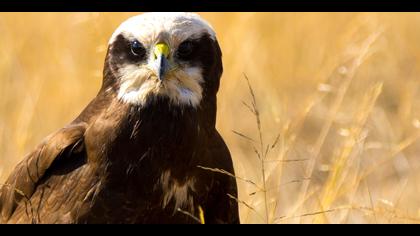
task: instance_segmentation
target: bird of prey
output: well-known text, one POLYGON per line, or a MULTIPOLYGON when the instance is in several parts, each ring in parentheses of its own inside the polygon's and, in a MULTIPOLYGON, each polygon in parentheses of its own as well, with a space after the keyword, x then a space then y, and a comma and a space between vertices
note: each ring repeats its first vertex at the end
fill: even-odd
POLYGON ((0 222, 7 223, 206 223, 239 223, 236 180, 221 170, 234 174, 232 160, 228 148, 215 128, 216 116, 216 97, 222 72, 221 50, 214 31, 210 25, 198 15, 193 13, 145 13, 128 19, 119 26, 110 38, 104 65, 102 86, 97 95, 74 121, 49 136, 20 162, 9 177, 0 192, 0 222))

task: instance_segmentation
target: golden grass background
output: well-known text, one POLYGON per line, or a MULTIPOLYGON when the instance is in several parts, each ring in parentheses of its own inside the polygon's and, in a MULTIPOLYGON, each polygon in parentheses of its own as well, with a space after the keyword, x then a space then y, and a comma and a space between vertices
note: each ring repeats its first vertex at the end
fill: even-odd
MULTIPOLYGON (((420 14, 412 13, 200 13, 216 30, 222 50, 225 69, 218 98, 218 128, 227 142, 232 154, 238 179, 241 222, 246 223, 416 223, 420 222, 420 107, 420 14), (255 116, 247 106, 252 106, 252 100, 244 74, 248 77, 254 91, 261 124, 261 141, 255 116), (252 141, 242 137, 232 131, 248 136, 252 141)), ((124 20, 135 13, 0 13, 0 182, 4 181, 16 163, 48 134, 60 128, 73 119, 95 95, 100 86, 102 69, 107 42, 114 29, 124 20)))

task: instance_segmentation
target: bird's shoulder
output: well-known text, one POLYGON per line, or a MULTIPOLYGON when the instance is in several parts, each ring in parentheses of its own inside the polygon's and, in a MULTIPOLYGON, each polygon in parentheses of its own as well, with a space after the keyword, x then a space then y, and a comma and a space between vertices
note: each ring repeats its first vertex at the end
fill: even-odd
POLYGON ((104 110, 112 99, 112 96, 108 96, 103 93, 99 93, 86 107, 74 121, 62 128, 46 137, 39 145, 23 158, 23 159, 14 169, 0 190, 0 222, 5 221, 10 218, 16 208, 20 204, 26 199, 31 199, 39 184, 47 178, 49 173, 56 171, 64 171, 71 172, 70 168, 76 169, 87 160, 80 160, 87 157, 85 153, 85 135, 86 131, 94 121, 104 110))
POLYGON ((72 153, 79 153, 83 151, 83 135, 86 129, 86 123, 80 122, 82 123, 71 124, 46 137, 42 143, 38 145, 35 149, 26 156, 23 159, 15 168, 1 189, 0 194, 0 208, 1 218, 4 222, 12 215, 14 210, 21 201, 25 199, 30 199, 40 181, 53 164, 60 158, 69 158, 72 153))
POLYGON ((206 147, 207 153, 208 158, 205 159, 209 162, 207 164, 211 167, 223 169, 227 171, 233 171, 233 165, 230 152, 227 145, 222 137, 219 132, 215 129, 213 129, 208 135, 208 139, 206 147))
POLYGON ((237 191, 236 177, 230 152, 225 142, 220 134, 217 130, 214 130, 210 136, 207 148, 207 156, 205 166, 200 166, 203 174, 206 172, 208 176, 212 176, 212 183, 211 188, 207 196, 206 204, 203 207, 204 213, 208 223, 239 223, 239 216, 236 199, 238 198, 237 191))

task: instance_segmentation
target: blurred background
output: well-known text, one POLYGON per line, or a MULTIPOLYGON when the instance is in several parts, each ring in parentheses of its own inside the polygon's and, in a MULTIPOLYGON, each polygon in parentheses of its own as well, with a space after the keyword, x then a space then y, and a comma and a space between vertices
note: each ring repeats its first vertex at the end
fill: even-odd
MULTIPOLYGON (((217 127, 230 148, 238 179, 241 223, 420 223, 420 217, 420 98, 420 14, 412 13, 199 13, 213 25, 223 52, 224 72, 218 97, 217 127), (245 75, 248 79, 255 97, 252 96, 245 75)), ((103 63, 108 39, 119 24, 134 13, 0 13, 0 131, 0 182, 4 181, 15 165, 45 137, 73 120, 96 94, 101 84, 103 63)))

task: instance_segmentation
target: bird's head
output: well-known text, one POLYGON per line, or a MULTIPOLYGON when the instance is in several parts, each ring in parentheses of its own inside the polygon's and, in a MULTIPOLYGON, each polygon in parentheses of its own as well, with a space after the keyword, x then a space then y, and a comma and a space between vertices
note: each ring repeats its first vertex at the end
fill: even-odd
POLYGON ((126 103, 144 106, 157 97, 166 97, 173 105, 198 107, 207 96, 214 97, 217 92, 222 71, 221 51, 216 38, 215 32, 209 24, 196 14, 190 13, 145 13, 128 19, 119 26, 112 36, 109 42, 104 71, 104 88, 115 91, 119 99, 126 103))

